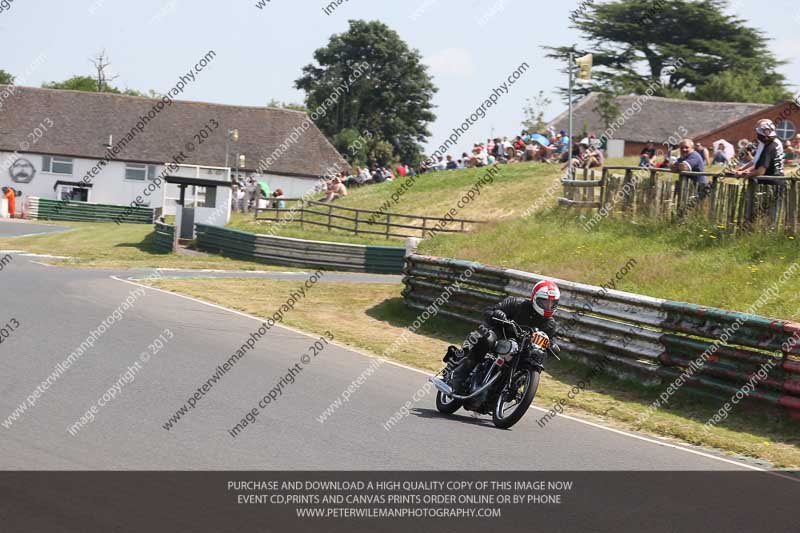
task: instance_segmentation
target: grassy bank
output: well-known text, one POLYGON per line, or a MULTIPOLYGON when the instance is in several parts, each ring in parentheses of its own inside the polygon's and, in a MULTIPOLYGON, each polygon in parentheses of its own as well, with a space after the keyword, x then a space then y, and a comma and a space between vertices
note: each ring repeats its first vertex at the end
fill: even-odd
MULTIPOLYGON (((482 178, 485 184, 481 186, 480 195, 457 213, 454 218, 485 221, 507 220, 519 216, 559 178, 557 166, 525 163, 498 166, 496 171, 490 175, 487 168, 431 173, 419 176, 400 193, 407 179, 402 178, 389 182, 352 189, 349 196, 335 202, 336 206, 373 210, 380 210, 382 206, 387 205, 385 211, 423 216, 442 217, 452 208, 457 208, 457 203, 482 178), (393 193, 398 202, 393 201, 393 193)), ((232 217, 230 228, 257 233, 265 233, 276 227, 274 234, 280 236, 354 243, 398 246, 404 242, 401 238, 386 238, 379 235, 354 234, 349 232, 305 224, 301 230, 299 222, 275 226, 272 222, 255 222, 252 215, 237 214, 232 217)), ((327 216, 312 216, 312 220, 327 222, 327 216)), ((335 224, 354 225, 350 222, 333 219, 335 224)), ((319 207, 314 210, 325 211, 325 207, 319 207)), ((375 226, 375 230, 382 231, 383 227, 375 226)), ((411 230, 397 230, 403 233, 411 230)), ((410 221, 401 220, 405 225, 410 221)))
MULTIPOLYGON (((638 431, 763 460, 782 468, 800 468, 800 436, 795 422, 780 414, 757 405, 734 410, 726 421, 706 432, 703 425, 720 407, 720 402, 691 395, 680 389, 667 407, 638 422, 661 391, 606 376, 594 376, 586 390, 572 399, 566 408, 566 413, 594 420, 623 429, 638 431)), ((306 301, 284 318, 287 325, 316 335, 331 330, 339 342, 372 354, 381 354, 417 318, 417 313, 403 305, 399 285, 324 283, 316 286, 306 301)), ((292 281, 217 279, 213 280, 161 280, 153 282, 154 286, 182 293, 259 316, 270 316, 283 302, 287 293, 296 287, 292 281)), ((460 344, 468 332, 467 326, 434 317, 409 337, 409 342, 391 355, 393 360, 427 370, 439 371, 442 356, 448 344, 460 344)), ((568 361, 551 361, 541 381, 535 405, 548 408, 565 396, 571 388, 590 373, 590 369, 568 361)), ((528 415, 530 424, 541 414, 534 411, 528 415)), ((422 401, 433 403, 433 396, 422 401)))
MULTIPOLYGON (((623 220, 605 219, 595 230, 586 231, 582 220, 572 212, 555 209, 545 211, 526 219, 516 219, 490 225, 473 234, 438 237, 423 242, 419 251, 427 254, 465 259, 534 272, 563 279, 599 285, 608 281, 630 258, 635 259, 636 265, 618 285, 617 289, 653 296, 741 311, 748 309, 768 287, 777 282, 800 258, 797 240, 789 236, 752 234, 733 238, 718 228, 712 231, 691 225, 636 224, 623 220)), ((798 270, 782 285, 779 294, 756 313, 778 318, 800 319, 800 269, 795 266, 798 270)))

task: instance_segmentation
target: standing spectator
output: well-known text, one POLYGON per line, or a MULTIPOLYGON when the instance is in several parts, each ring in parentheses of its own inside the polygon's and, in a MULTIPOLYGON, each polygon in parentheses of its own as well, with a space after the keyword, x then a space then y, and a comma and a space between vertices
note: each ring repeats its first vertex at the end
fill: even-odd
MULTIPOLYGON (((695 143, 690 139, 683 139, 679 146, 680 156, 676 162, 670 168, 676 172, 705 172, 705 162, 700 153, 695 150, 695 143)), ((704 175, 692 176, 691 178, 697 185, 707 185, 709 179, 704 175)))
POLYGON ((240 213, 245 214, 245 208, 247 196, 245 188, 240 185, 238 188, 236 195, 237 207, 240 213))
POLYGON ((272 194, 273 199, 272 202, 272 207, 278 209, 285 209, 285 203, 283 199, 284 195, 282 189, 278 188, 272 194))
POLYGON ((706 166, 711 166, 711 159, 710 154, 708 150, 702 143, 698 142, 696 145, 696 151, 700 154, 704 161, 706 166))
POLYGON ((254 208, 257 204, 259 189, 256 183, 254 178, 250 177, 247 181, 245 189, 247 196, 246 204, 248 210, 252 207, 254 208))
POLYGON ((3 196, 8 200, 8 209, 9 217, 13 219, 16 215, 15 210, 16 194, 15 190, 11 187, 2 187, 3 196))
POLYGON ((752 161, 747 163, 736 170, 736 175, 744 178, 763 176, 784 176, 784 168, 785 156, 782 143, 777 137, 776 129, 774 124, 771 120, 763 119, 757 123, 755 131, 758 137, 759 143, 752 161))

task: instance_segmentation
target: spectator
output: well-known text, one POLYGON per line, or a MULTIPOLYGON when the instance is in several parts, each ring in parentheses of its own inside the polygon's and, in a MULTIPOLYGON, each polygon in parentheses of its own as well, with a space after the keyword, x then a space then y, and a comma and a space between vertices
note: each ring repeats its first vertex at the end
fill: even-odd
POLYGON ((711 158, 708 150, 702 143, 698 142, 696 145, 696 151, 700 154, 703 159, 706 166, 710 166, 711 162, 711 158))
POLYGON ((654 165, 656 154, 655 144, 653 140, 648 140, 646 147, 641 150, 640 157, 639 167, 647 168, 654 165))
POLYGON ((285 201, 283 200, 284 194, 281 188, 277 188, 272 194, 272 207, 278 209, 285 209, 285 201))
POLYGON ((740 177, 779 176, 784 176, 784 168, 785 156, 782 143, 777 137, 776 129, 774 124, 771 120, 763 119, 756 124, 756 132, 759 142, 756 152, 752 160, 736 170, 736 175, 740 177))
POLYGON ((15 206, 16 198, 16 194, 15 190, 11 187, 3 187, 2 189, 3 197, 7 198, 8 204, 8 209, 9 217, 12 219, 16 217, 15 206))
POLYGON ((401 177, 405 177, 406 175, 406 168, 404 165, 398 164, 396 168, 396 173, 401 177))
POLYGON ((716 148, 712 162, 712 164, 722 164, 727 165, 729 161, 728 154, 727 156, 725 144, 719 143, 716 148))
POLYGON ((453 159, 452 155, 448 155, 447 158, 446 170, 454 170, 458 169, 458 165, 453 159))
POLYGON ((372 179, 373 183, 376 184, 382 183, 386 180, 383 173, 381 168, 373 164, 372 179))
POLYGON ((603 166, 604 162, 604 155, 594 141, 590 141, 586 154, 586 158, 584 162, 584 168, 598 168, 603 166))
POLYGON ((257 204, 259 188, 256 183, 254 178, 251 177, 247 179, 245 189, 247 196, 246 205, 247 203, 247 209, 254 208, 257 204))
POLYGON ((439 156, 437 162, 433 165, 432 169, 435 171, 442 171, 446 169, 447 168, 447 164, 445 161, 443 156, 439 156))
POLYGON ((785 155, 785 159, 786 163, 793 163, 797 161, 800 157, 800 148, 796 148, 792 143, 791 138, 785 142, 785 150, 784 148, 785 155))
POLYGON ((245 214, 245 209, 247 198, 246 190, 243 186, 239 185, 237 189, 236 196, 237 207, 240 213, 245 214))
POLYGON ((347 190, 345 186, 338 177, 330 181, 327 190, 325 198, 320 201, 325 202, 331 202, 343 197, 347 196, 347 190))
MULTIPOLYGON (((670 168, 676 172, 705 172, 705 162, 700 153, 695 150, 695 143, 690 139, 683 139, 679 146, 680 156, 676 162, 670 168)), ((704 175, 690 177, 697 185, 707 185, 709 179, 704 175)))

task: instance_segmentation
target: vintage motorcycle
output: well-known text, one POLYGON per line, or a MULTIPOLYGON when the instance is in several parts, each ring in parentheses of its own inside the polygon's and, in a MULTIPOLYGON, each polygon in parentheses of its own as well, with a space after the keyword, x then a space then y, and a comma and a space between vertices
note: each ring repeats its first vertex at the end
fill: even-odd
POLYGON ((492 414, 494 426, 503 429, 508 429, 518 422, 527 411, 537 391, 541 372, 548 354, 558 359, 559 347, 542 331, 522 326, 513 321, 493 318, 497 322, 504 324, 513 334, 497 340, 494 347, 467 377, 467 395, 456 395, 449 383, 453 373, 465 356, 464 350, 451 346, 443 360, 447 366, 429 380, 437 387, 436 408, 444 414, 454 414, 460 407, 481 414, 492 414))

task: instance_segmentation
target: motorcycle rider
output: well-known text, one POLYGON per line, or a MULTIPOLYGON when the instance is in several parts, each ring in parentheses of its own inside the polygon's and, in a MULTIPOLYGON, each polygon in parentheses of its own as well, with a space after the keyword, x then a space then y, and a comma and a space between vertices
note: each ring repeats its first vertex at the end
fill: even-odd
POLYGON ((504 337, 504 332, 511 333, 507 326, 493 319, 514 321, 519 325, 542 330, 553 342, 556 332, 557 326, 553 316, 558 306, 560 292, 556 284, 550 280, 542 280, 535 285, 529 299, 517 297, 508 297, 494 306, 487 307, 483 312, 484 324, 480 325, 478 330, 472 332, 464 343, 465 357, 461 363, 453 372, 450 384, 453 388, 455 393, 461 395, 466 391, 466 378, 494 346, 498 339, 504 337))

